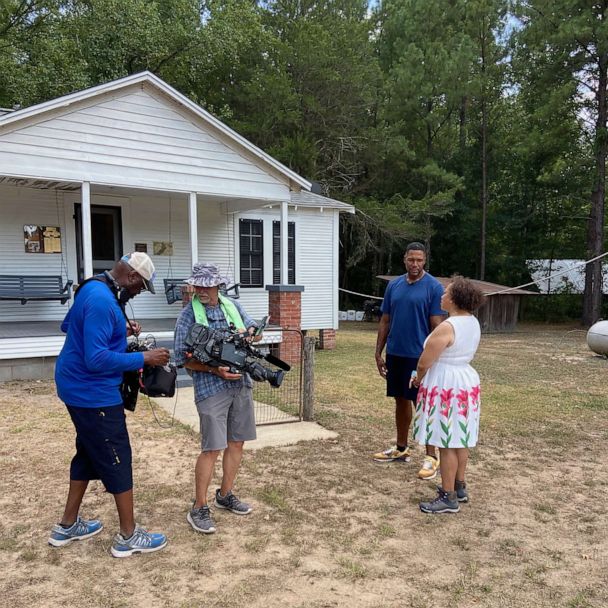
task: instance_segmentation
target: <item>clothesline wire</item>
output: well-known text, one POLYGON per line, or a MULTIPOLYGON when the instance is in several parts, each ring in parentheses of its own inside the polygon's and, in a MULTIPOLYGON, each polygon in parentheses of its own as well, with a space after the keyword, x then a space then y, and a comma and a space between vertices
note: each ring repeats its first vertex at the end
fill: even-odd
POLYGON ((383 297, 380 297, 361 293, 348 290, 339 287, 339 291, 371 299, 379 300, 383 300, 383 297))
MULTIPOLYGON (((588 260, 576 263, 572 266, 566 269, 552 274, 515 287, 511 287, 485 294, 487 296, 492 296, 502 294, 521 289, 544 282, 556 277, 564 275, 581 266, 583 267, 608 255, 608 251, 588 260)), ((370 295, 339 288, 339 291, 371 299, 379 300, 383 300, 383 297, 370 295)))
POLYGON ((487 294, 485 295, 489 296, 501 294, 531 286, 568 273, 573 270, 581 266, 585 266, 608 255, 608 251, 588 260, 576 263, 572 266, 564 270, 552 274, 546 277, 543 277, 522 285, 508 288, 487 294))

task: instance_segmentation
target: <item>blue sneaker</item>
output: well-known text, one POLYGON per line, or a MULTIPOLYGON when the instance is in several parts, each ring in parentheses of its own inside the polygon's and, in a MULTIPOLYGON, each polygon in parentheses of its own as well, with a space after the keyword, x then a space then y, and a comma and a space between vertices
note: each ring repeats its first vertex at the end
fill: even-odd
POLYGON ((103 528, 102 522, 98 520, 85 520, 78 517, 75 523, 67 529, 59 524, 55 525, 52 530, 48 542, 51 546, 60 547, 75 541, 89 538, 99 533, 103 528))
POLYGON ((127 557, 137 553, 151 553, 163 549, 167 543, 167 537, 161 533, 150 533, 138 525, 136 525, 134 532, 131 537, 126 538, 120 533, 116 534, 113 545, 110 550, 113 556, 118 558, 127 557))

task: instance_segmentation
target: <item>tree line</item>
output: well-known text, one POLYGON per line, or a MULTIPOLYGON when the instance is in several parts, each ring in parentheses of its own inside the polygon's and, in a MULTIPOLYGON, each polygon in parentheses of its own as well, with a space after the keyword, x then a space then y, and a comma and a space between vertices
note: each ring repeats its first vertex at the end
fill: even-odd
MULTIPOLYGON (((355 204, 358 213, 341 221, 341 286, 369 293, 382 293, 376 274, 400 274, 404 244, 413 238, 428 244, 433 274, 448 275, 456 271, 471 277, 513 285, 528 280, 526 259, 592 258, 603 252, 606 163, 607 154, 608 0, 331 0, 0 0, 0 107, 23 107, 143 70, 152 71, 298 173, 319 183, 324 194, 355 204)), ((586 269, 583 321, 588 325, 600 317, 602 273, 600 260, 586 269)))

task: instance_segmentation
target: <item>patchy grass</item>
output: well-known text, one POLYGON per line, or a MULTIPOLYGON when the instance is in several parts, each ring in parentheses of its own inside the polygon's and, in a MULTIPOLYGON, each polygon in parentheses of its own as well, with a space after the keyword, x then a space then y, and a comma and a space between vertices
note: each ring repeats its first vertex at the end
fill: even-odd
MULTIPOLYGON (((337 350, 316 352, 317 420, 339 433, 339 440, 246 452, 235 490, 256 509, 248 518, 215 510, 216 535, 194 534, 185 519, 193 494, 193 469, 198 449, 197 435, 181 424, 160 429, 146 404, 128 417, 134 454, 135 498, 138 522, 169 534, 169 547, 158 554, 114 561, 108 551, 118 524, 112 499, 98 482, 92 483, 83 505, 83 516, 102 518, 106 530, 90 540, 57 550, 45 544, 50 528, 61 514, 74 439, 71 424, 49 381, 0 384, 0 594, 11 608, 98 607, 206 608, 233 605, 260 608, 272 605, 291 608, 440 606, 501 608, 533 605, 538 608, 599 608, 608 605, 607 542, 602 492, 608 481, 604 458, 608 429, 605 383, 608 361, 587 351, 583 333, 559 326, 524 326, 511 335, 484 335, 475 365, 482 378, 483 399, 480 446, 472 452, 468 482, 471 500, 457 516, 424 516, 417 503, 434 495, 434 484, 415 479, 424 451, 417 447, 410 464, 374 465, 369 455, 394 441, 393 405, 377 372, 373 358, 376 326, 364 323, 347 325, 339 332, 337 350)), ((170 418, 157 411, 164 426, 170 418)))

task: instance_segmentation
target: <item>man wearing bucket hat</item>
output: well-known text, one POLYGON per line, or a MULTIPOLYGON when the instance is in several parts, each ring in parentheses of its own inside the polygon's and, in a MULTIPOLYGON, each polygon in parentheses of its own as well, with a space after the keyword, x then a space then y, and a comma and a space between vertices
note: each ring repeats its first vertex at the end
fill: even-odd
POLYGON ((196 496, 192 509, 188 512, 187 520, 195 531, 208 534, 216 531, 207 500, 208 488, 212 479, 216 461, 220 451, 224 450, 222 463, 223 473, 221 485, 215 492, 214 504, 217 509, 224 509, 239 515, 247 515, 252 511, 252 507, 238 499, 231 491, 241 462, 244 442, 256 439, 252 386, 251 378, 246 374, 232 374, 227 367, 214 367, 186 358, 185 340, 193 323, 200 323, 214 329, 227 329, 232 325, 239 331, 253 333, 257 324, 251 319, 237 301, 222 295, 218 287, 229 282, 214 264, 195 264, 191 276, 186 282, 194 287, 194 293, 191 303, 184 307, 177 321, 175 331, 175 349, 176 365, 185 367, 193 379, 195 401, 200 420, 201 448, 195 467, 195 484, 196 496))
POLYGON ((79 517, 81 503, 90 479, 100 479, 109 493, 113 493, 119 517, 120 529, 111 548, 111 554, 118 558, 163 549, 167 541, 165 535, 150 533, 134 522, 133 503, 132 455, 120 389, 123 372, 140 369, 145 365, 165 365, 169 360, 169 350, 162 348, 141 352, 127 353, 127 334, 141 331, 139 324, 133 322, 128 329, 124 308, 125 302, 146 290, 154 293, 154 265, 146 253, 136 252, 122 257, 112 269, 85 281, 77 291, 73 305, 63 321, 61 328, 68 335, 56 362, 55 379, 59 397, 66 405, 76 431, 76 453, 71 462, 69 491, 63 517, 53 528, 48 543, 57 548, 100 533, 104 525, 98 520, 87 520, 79 517))

